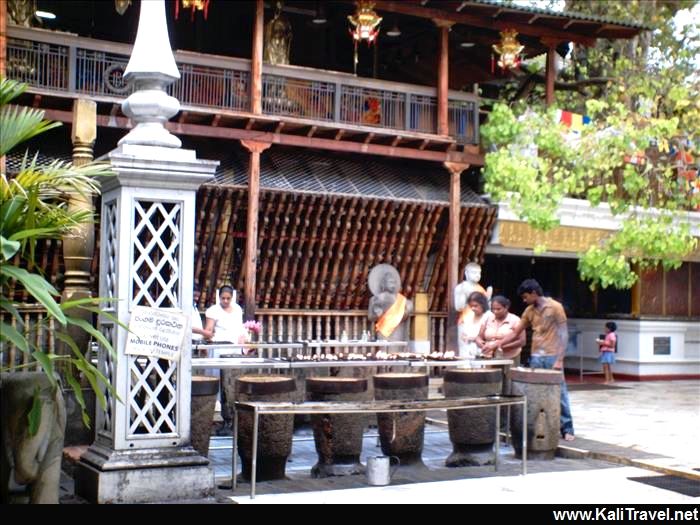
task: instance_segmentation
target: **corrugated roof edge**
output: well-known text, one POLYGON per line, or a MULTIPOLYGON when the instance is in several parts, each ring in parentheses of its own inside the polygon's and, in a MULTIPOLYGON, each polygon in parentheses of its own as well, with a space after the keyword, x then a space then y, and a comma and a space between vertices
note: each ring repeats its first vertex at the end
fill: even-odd
POLYGON ((596 15, 591 15, 570 11, 556 11, 549 9, 534 7, 522 6, 503 2, 499 0, 468 0, 469 3, 477 5, 484 5, 497 7, 501 9, 534 14, 543 14, 558 17, 583 20, 603 23, 644 30, 651 30, 655 27, 635 22, 622 21, 596 15))

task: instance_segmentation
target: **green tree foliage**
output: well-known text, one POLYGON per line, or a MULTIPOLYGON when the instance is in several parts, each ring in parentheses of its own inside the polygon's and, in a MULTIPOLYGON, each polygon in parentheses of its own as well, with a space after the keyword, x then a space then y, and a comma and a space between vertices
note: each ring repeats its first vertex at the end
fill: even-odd
POLYGON ((679 9, 692 7, 697 1, 631 0, 627 2, 602 2, 582 0, 568 0, 567 9, 617 19, 631 19, 654 28, 628 41, 601 41, 592 49, 575 48, 568 66, 560 72, 554 108, 545 108, 540 91, 524 100, 509 99, 518 89, 504 91, 503 100, 495 106, 481 132, 488 151, 484 172, 486 188, 496 199, 509 201, 521 218, 537 229, 548 230, 559 225, 556 212, 565 196, 587 199, 594 206, 606 206, 621 222, 621 228, 579 256, 580 276, 594 287, 630 288, 636 281, 635 266, 645 270, 660 265, 665 269, 677 268, 685 257, 697 247, 697 239, 691 235, 688 211, 700 206, 700 197, 674 167, 673 148, 688 151, 697 159, 698 153, 691 148, 700 143, 700 29, 695 22, 680 30, 671 21, 679 9), (589 116, 593 122, 574 138, 564 126, 556 124, 556 107, 589 116), (637 153, 643 153, 644 162, 630 163, 637 153))
MULTIPOLYGON (((10 296, 11 287, 22 286, 47 312, 46 324, 51 318, 61 326, 74 325, 87 332, 116 358, 110 342, 90 324, 69 314, 77 308, 104 315, 98 308, 98 300, 89 298, 57 303, 58 291, 45 279, 34 259, 35 248, 38 240, 60 238, 78 224, 92 221, 92 214, 85 212, 71 212, 67 206, 70 193, 88 196, 97 194, 97 186, 92 178, 109 173, 109 165, 95 163, 79 167, 57 160, 46 166, 37 165, 36 159, 25 154, 21 167, 14 177, 9 177, 4 168, 0 176, 0 309, 15 318, 15 326, 0 320, 0 343, 6 350, 10 345, 29 355, 38 363, 53 385, 57 387, 56 363, 62 362, 72 365, 64 368, 72 372, 64 374, 82 408, 84 424, 89 427, 89 420, 79 380, 75 375, 76 370, 90 383, 103 407, 105 403, 104 388, 113 390, 109 382, 64 330, 53 332, 54 336, 66 344, 73 353, 68 355, 52 354, 38 344, 34 333, 40 326, 26 327, 10 296)), ((0 157, 4 158, 7 153, 28 139, 61 124, 44 121, 44 111, 9 105, 11 101, 24 91, 25 86, 14 81, 0 78, 0 157)), ((30 428, 35 428, 40 418, 41 405, 37 397, 29 414, 30 428)), ((9 363, 9 368, 2 371, 13 371, 28 365, 9 363)))

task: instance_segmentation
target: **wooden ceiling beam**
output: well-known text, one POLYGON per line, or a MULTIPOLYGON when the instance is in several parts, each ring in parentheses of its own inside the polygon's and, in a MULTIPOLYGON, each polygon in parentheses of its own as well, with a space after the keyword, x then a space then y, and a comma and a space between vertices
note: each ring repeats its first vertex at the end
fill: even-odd
MULTIPOLYGON (((213 127, 207 125, 167 122, 165 127, 175 134, 233 140, 249 140, 296 147, 314 148, 324 150, 358 153, 390 157, 439 162, 460 162, 474 165, 483 166, 483 155, 474 152, 474 147, 464 151, 441 151, 427 150, 378 144, 365 144, 361 142, 346 141, 286 134, 280 134, 255 130, 249 130, 237 128, 213 127)), ((97 126, 121 129, 130 129, 130 120, 125 117, 110 117, 106 115, 97 115, 97 126)), ((72 122, 72 111, 46 109, 44 118, 68 123, 72 122)))

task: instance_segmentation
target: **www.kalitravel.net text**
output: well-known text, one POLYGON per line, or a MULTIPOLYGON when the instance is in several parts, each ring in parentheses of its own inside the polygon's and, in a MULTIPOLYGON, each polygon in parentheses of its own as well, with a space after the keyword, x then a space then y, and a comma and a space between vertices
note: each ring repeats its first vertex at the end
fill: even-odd
POLYGON ((647 509, 638 509, 629 505, 628 507, 601 507, 593 509, 581 510, 553 510, 553 516, 555 521, 699 521, 700 515, 697 507, 690 509, 681 510, 668 507, 651 510, 647 509))

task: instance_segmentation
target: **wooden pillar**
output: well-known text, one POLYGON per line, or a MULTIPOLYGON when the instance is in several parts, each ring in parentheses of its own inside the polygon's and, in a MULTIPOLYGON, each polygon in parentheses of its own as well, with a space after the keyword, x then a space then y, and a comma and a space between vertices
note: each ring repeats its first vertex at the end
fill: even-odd
POLYGON ((248 202, 246 236, 246 245, 244 267, 244 283, 245 317, 247 321, 255 319, 256 301, 256 272, 258 245, 258 220, 259 200, 260 158, 261 153, 270 147, 270 143, 242 140, 241 143, 250 153, 248 177, 248 202))
MULTIPOLYGON (((91 297, 91 270, 94 251, 94 224, 87 223, 75 226, 69 234, 64 235, 62 241, 63 255, 65 267, 65 280, 61 300, 66 301, 91 297)), ((93 161, 93 145, 96 139, 96 102, 86 99, 76 99, 73 105, 73 121, 71 138, 73 145, 73 164, 80 167, 93 161)), ((71 212, 94 212, 92 197, 75 193, 70 195, 68 207, 71 212)), ((90 337, 87 332, 69 326, 68 331, 82 352, 87 353, 90 337)), ((69 314, 74 317, 80 317, 92 325, 92 313, 77 309, 69 314)), ((71 354, 70 348, 65 348, 66 353, 71 354)))
POLYGON ((423 291, 415 293, 414 301, 413 342, 415 351, 428 353, 432 350, 430 346, 431 341, 429 307, 429 294, 423 291))
POLYGON ((255 20, 254 21, 252 51, 250 77, 250 109, 253 114, 262 114, 262 73, 263 51, 264 13, 263 0, 256 0, 255 20))
MULTIPOLYGON (((0 0, 0 77, 6 77, 7 47, 7 0, 0 0)), ((0 172, 5 173, 6 159, 3 155, 0 159, 0 172)))
POLYGON ((7 47, 7 0, 0 0, 0 77, 6 77, 7 47))
POLYGON ((637 280, 631 289, 631 307, 630 312, 633 317, 639 319, 641 312, 641 289, 642 285, 641 278, 641 274, 638 264, 633 264, 632 269, 637 276, 637 280))
MULTIPOLYGON (((63 236, 62 245, 65 273, 64 285, 61 296, 61 303, 92 297, 91 277, 95 242, 95 225, 91 223, 75 225, 71 231, 63 236)), ((76 167, 85 165, 93 161, 93 145, 96 139, 96 102, 86 99, 75 99, 73 105, 73 120, 71 136, 73 147, 73 163, 76 167)), ((94 431, 83 425, 80 410, 68 410, 64 442, 66 446, 89 445, 94 441, 94 431)), ((81 353, 90 356, 90 334, 72 325, 59 329, 72 338, 81 353)), ((71 213, 80 212, 94 213, 94 209, 92 196, 73 193, 69 195, 68 208, 71 213)), ((77 370, 63 360, 62 365, 58 367, 64 383, 64 398, 73 401, 66 406, 77 406, 73 391, 69 388, 66 377, 75 377, 77 370)), ((88 407, 94 407, 95 397, 87 379, 83 376, 81 380, 82 395, 88 407)), ((80 319, 89 325, 93 325, 93 316, 90 311, 75 308, 67 312, 71 317, 80 319)), ((72 355, 72 349, 60 341, 57 346, 57 353, 64 355, 72 355)))
POLYGON ((456 326, 457 316, 454 299, 454 290, 458 283, 459 277, 459 258, 461 203, 461 192, 460 177, 462 172, 470 166, 468 164, 449 162, 445 162, 444 165, 450 173, 450 199, 448 241, 448 284, 447 289, 448 319, 446 343, 446 350, 458 351, 458 346, 456 326))
POLYGON ((442 20, 433 20, 440 32, 439 60, 437 84, 437 133, 440 135, 449 135, 448 104, 449 76, 449 32, 453 22, 442 20))
POLYGON ((546 60, 546 71, 545 86, 546 90, 545 99, 546 106, 549 106, 554 103, 554 87, 556 71, 555 68, 555 61, 556 47, 559 43, 547 39, 543 39, 543 43, 548 46, 546 60))

